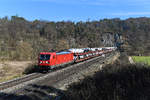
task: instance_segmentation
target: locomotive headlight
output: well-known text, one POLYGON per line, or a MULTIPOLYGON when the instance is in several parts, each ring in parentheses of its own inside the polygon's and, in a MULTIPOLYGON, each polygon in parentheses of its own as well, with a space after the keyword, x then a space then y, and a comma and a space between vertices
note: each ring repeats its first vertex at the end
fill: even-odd
POLYGON ((40 65, 42 62, 43 61, 40 61, 40 65))
POLYGON ((46 61, 47 64, 50 62, 46 61))

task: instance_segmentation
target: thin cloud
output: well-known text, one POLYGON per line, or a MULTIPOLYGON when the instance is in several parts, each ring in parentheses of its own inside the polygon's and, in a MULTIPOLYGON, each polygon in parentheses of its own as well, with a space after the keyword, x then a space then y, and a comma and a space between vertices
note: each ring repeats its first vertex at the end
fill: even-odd
POLYGON ((112 13, 112 15, 119 16, 130 16, 141 15, 145 16, 143 15, 150 15, 150 12, 123 12, 119 13, 112 13))
POLYGON ((93 0, 94 1, 88 0, 75 0, 77 1, 73 0, 32 0, 30 1, 37 2, 49 2, 53 3, 66 4, 72 4, 79 5, 77 4, 82 5, 98 5, 96 6, 100 5, 104 5, 105 4, 101 1, 93 0))
MULTIPOLYGON (((137 6, 149 6, 150 4, 149 0, 123 0, 125 1, 119 0, 31 0, 29 1, 40 2, 48 2, 52 3, 65 4, 80 5, 88 5, 101 6, 102 5, 107 6, 112 5, 110 6, 122 5, 137 6)), ((29 0, 25 0, 27 1, 29 0)))

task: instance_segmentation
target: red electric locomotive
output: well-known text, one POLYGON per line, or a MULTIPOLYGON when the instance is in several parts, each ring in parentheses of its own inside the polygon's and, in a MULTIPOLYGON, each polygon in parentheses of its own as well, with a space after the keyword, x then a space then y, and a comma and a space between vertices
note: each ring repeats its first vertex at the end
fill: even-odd
POLYGON ((47 70, 52 69, 56 67, 71 63, 75 62, 74 61, 73 53, 72 53, 68 51, 63 51, 61 52, 42 52, 39 54, 38 63, 38 67, 42 70, 47 70))
POLYGON ((87 48, 79 49, 70 49, 66 51, 56 52, 42 52, 39 54, 38 63, 38 68, 41 70, 39 71, 43 70, 47 70, 62 66, 67 64, 77 62, 75 63, 79 62, 89 59, 93 58, 94 57, 101 56, 101 55, 109 53, 113 51, 114 49, 115 51, 115 47, 104 47, 106 48, 101 48, 85 49, 87 48))

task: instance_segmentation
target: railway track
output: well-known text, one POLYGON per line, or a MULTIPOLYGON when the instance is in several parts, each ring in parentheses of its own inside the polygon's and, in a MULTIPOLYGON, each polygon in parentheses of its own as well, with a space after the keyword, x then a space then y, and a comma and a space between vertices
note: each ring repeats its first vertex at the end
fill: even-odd
MULTIPOLYGON (((0 92, 4 92, 2 91, 8 88, 11 88, 12 87, 23 83, 37 78, 42 77, 48 74, 47 72, 47 74, 37 73, 33 73, 31 74, 30 74, 20 78, 16 78, 16 79, 1 83, 0 84, 0 92)), ((54 82, 58 79, 58 76, 62 76, 67 74, 68 73, 73 71, 67 70, 69 71, 65 71, 64 70, 63 75, 59 75, 61 74, 57 75, 57 79, 55 76, 55 80, 51 81, 54 82)), ((78 64, 71 65, 74 66, 81 65, 81 63, 78 64)), ((86 63, 88 61, 84 61, 83 63, 82 61, 82 64, 86 63)), ((92 60, 91 58, 90 60, 92 60)), ((74 71, 76 71, 75 69, 74 71)))
MULTIPOLYGON (((38 83, 36 83, 37 86, 47 86, 58 87, 57 84, 57 83, 61 82, 61 81, 66 79, 71 76, 73 76, 73 75, 78 73, 78 72, 87 68, 91 66, 89 65, 93 65, 92 64, 100 61, 100 63, 103 63, 103 57, 95 57, 97 58, 90 59, 86 61, 76 64, 73 65, 61 70, 54 75, 50 75, 49 77, 45 78, 42 80, 38 81, 38 83)), ((34 84, 27 86, 25 89, 17 91, 16 94, 23 95, 29 95, 34 94, 33 91, 37 91, 38 90, 34 90, 34 86, 36 84, 34 84), (33 87, 31 86, 33 85, 33 87)))
MULTIPOLYGON (((8 93, 9 88, 15 87, 14 90, 18 89, 20 88, 16 88, 18 84, 19 85, 23 84, 29 81, 32 81, 30 82, 26 84, 26 85, 36 83, 45 85, 49 84, 54 85, 56 83, 57 83, 62 80, 76 73, 81 70, 85 69, 86 68, 90 65, 99 61, 100 59, 104 59, 103 58, 99 56, 99 57, 94 58, 87 60, 86 61, 71 65, 68 67, 64 68, 60 70, 56 70, 46 74, 39 73, 35 73, 28 75, 27 75, 23 77, 19 78, 6 82, 0 83, 0 92, 5 92, 7 91, 8 93), (42 83, 44 82, 45 84, 42 83), (33 81, 31 80, 35 80, 33 81)), ((22 91, 17 91, 19 90, 15 91, 15 93, 20 94, 21 92, 22 91)), ((25 85, 22 86, 19 87, 21 88, 25 85)), ((103 60, 101 60, 102 63, 103 60)))
MULTIPOLYGON (((73 68, 67 68, 67 70, 64 70, 57 74, 53 76, 46 79, 40 81, 36 84, 33 84, 27 87, 22 91, 23 90, 18 91, 19 95, 26 95, 28 97, 36 96, 37 95, 41 95, 35 92, 39 91, 37 92, 42 93, 47 93, 47 90, 51 88, 52 87, 57 88, 55 89, 61 88, 60 83, 63 85, 67 82, 65 81, 69 79, 70 81, 75 78, 71 77, 76 75, 78 76, 77 74, 79 73, 80 76, 80 71, 82 72, 84 70, 89 69, 91 69, 89 68, 93 66, 91 64, 95 63, 96 64, 103 64, 104 59, 103 57, 99 57, 97 58, 93 60, 93 59, 88 61, 88 63, 84 64, 86 63, 82 63, 78 65, 76 65, 70 66, 73 68), (47 86, 46 90, 45 90, 42 88, 39 87, 44 87, 42 86, 47 86), (64 81, 62 84, 63 79, 64 81), (74 67, 75 66, 77 67, 74 67)), ((61 91, 57 91, 58 92, 57 96, 58 95, 56 98, 60 96, 60 97, 63 96, 63 92, 61 91)), ((115 55, 109 55, 105 58, 108 59, 109 57, 113 57, 115 55)), ((42 96, 43 97, 39 97, 39 100, 44 100, 46 99, 42 96)), ((50 96, 49 94, 50 94, 49 92, 46 97, 45 95, 46 98, 50 96)), ((53 92, 51 92, 52 94, 54 93, 55 95, 56 91, 53 92)), ((20 99, 15 99, 18 100, 22 100, 20 99)), ((62 99, 57 99, 60 100, 62 99)))
POLYGON ((22 83, 28 81, 29 81, 36 78, 43 76, 43 74, 39 73, 33 73, 28 75, 27 75, 23 77, 14 79, 15 80, 11 80, 6 82, 0 83, 0 91, 4 90, 5 89, 9 88, 22 83))

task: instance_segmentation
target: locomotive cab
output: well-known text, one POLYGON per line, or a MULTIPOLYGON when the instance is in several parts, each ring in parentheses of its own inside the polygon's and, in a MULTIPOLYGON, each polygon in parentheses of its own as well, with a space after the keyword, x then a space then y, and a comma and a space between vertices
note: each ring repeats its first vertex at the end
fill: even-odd
POLYGON ((52 65, 53 66, 54 65, 56 58, 56 54, 55 53, 45 52, 41 52, 39 55, 38 61, 39 59, 38 64, 39 68, 45 70, 46 69, 50 69, 52 65))
POLYGON ((40 54, 39 57, 39 64, 50 64, 50 59, 51 55, 49 54, 40 54))

